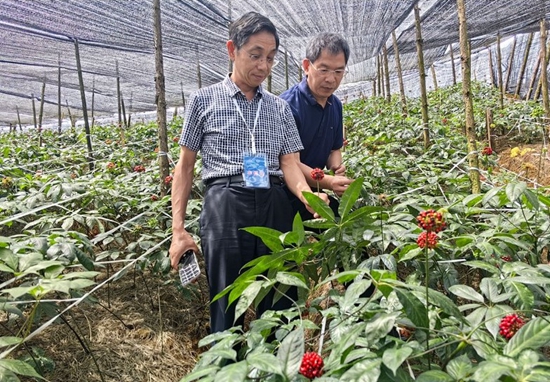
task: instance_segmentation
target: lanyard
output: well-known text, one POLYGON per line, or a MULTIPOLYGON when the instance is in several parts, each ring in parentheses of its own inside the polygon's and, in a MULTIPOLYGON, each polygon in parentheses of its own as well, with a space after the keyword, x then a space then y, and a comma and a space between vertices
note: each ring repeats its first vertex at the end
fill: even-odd
POLYGON ((255 139, 254 135, 257 124, 259 117, 263 98, 260 98, 258 105, 256 116, 254 121, 254 125, 252 131, 250 128, 243 114, 241 109, 238 104, 235 98, 232 98, 233 102, 234 103, 239 114, 243 120, 251 136, 252 154, 256 154, 256 148, 255 139))

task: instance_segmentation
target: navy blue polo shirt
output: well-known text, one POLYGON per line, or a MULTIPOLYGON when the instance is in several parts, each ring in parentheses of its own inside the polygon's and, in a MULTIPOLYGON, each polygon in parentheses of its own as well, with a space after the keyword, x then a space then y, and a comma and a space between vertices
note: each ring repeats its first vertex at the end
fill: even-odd
POLYGON ((327 160, 331 151, 339 149, 343 146, 343 136, 342 103, 336 96, 331 95, 328 99, 324 109, 315 99, 310 90, 304 77, 300 83, 293 86, 289 89, 282 93, 280 97, 288 102, 292 110, 304 149, 300 153, 300 158, 301 162, 313 168, 325 168, 327 160))

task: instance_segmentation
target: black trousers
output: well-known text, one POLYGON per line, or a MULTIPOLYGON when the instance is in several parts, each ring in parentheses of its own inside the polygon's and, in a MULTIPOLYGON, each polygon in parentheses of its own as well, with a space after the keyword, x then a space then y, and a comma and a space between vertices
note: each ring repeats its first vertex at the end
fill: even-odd
MULTIPOLYGON (((292 230, 292 210, 285 190, 286 186, 282 183, 272 184, 270 189, 259 189, 242 187, 241 183, 232 183, 228 180, 225 184, 207 185, 200 220, 200 233, 202 250, 205 258, 211 299, 233 282, 238 276, 246 263, 260 256, 269 254, 270 250, 255 236, 242 230, 243 227, 262 226, 285 232, 292 230)), ((243 323, 245 317, 240 317, 235 323, 235 301, 229 308, 227 295, 210 305, 211 317, 211 333, 218 332, 243 323)), ((273 305, 273 292, 259 304, 257 311, 258 318, 264 311, 286 309, 292 306, 292 302, 284 296, 273 305)), ((293 300, 297 300, 297 289, 291 288, 287 293, 293 300)))

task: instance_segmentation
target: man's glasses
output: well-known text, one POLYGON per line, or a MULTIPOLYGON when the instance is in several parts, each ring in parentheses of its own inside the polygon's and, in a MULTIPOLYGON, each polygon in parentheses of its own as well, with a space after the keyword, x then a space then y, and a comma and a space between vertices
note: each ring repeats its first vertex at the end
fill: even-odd
POLYGON ((250 60, 256 65, 263 64, 264 62, 273 69, 279 62, 279 61, 273 58, 268 57, 264 57, 260 55, 248 53, 250 60))
POLYGON ((341 78, 347 73, 347 69, 340 69, 332 70, 324 68, 318 69, 320 68, 315 67, 313 63, 310 60, 310 64, 321 76, 326 77, 332 74, 337 78, 341 78))

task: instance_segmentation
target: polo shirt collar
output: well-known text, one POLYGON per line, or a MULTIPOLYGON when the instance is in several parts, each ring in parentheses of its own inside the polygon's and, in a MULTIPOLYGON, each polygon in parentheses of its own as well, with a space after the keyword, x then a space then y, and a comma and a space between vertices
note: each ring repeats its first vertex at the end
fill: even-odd
MULTIPOLYGON (((234 83, 230 77, 232 73, 230 73, 224 78, 223 83, 224 85, 228 91, 230 96, 233 97, 237 94, 239 93, 243 94, 240 88, 234 83)), ((264 93, 264 91, 262 85, 260 85, 256 91, 255 98, 258 97, 262 97, 264 93)))
MULTIPOLYGON (((314 106, 318 104, 317 100, 315 98, 311 92, 311 91, 307 83, 307 76, 304 76, 302 80, 298 85, 299 91, 304 95, 307 102, 312 106, 314 106)), ((334 95, 332 94, 327 100, 327 104, 332 106, 332 103, 334 95)))

